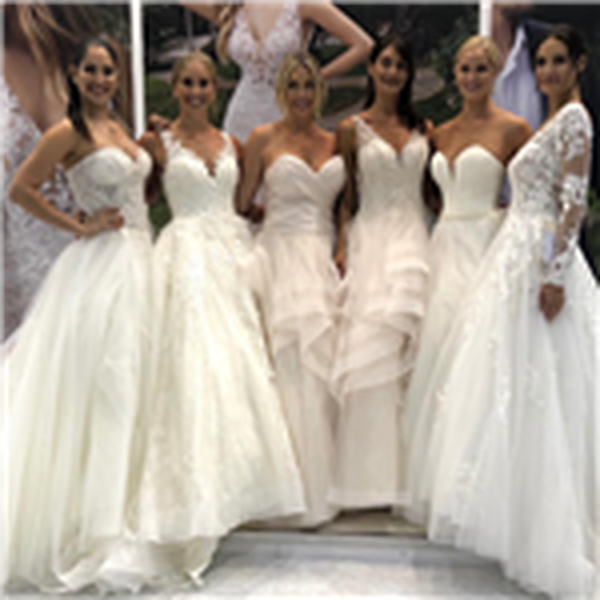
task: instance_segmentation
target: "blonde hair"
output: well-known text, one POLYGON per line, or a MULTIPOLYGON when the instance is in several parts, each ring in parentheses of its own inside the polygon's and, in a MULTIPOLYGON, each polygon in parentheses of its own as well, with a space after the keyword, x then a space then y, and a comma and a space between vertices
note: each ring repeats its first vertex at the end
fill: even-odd
POLYGON ((479 35, 474 35, 469 38, 461 45, 456 53, 454 62, 455 66, 459 61, 462 55, 466 52, 478 48, 482 48, 487 59, 495 71, 499 71, 501 69, 503 60, 500 50, 494 41, 490 37, 479 35))
POLYGON ((219 60, 222 64, 227 64, 229 61, 228 50, 228 42, 234 25, 236 14, 241 9, 241 4, 232 2, 223 6, 218 16, 218 22, 219 32, 216 44, 216 53, 219 60))
POLYGON ((174 86, 179 80, 184 69, 192 62, 198 60, 207 69, 213 82, 216 83, 217 75, 216 67, 214 62, 210 56, 201 50, 194 50, 179 58, 175 63, 172 69, 171 76, 171 86, 174 86))
POLYGON ((325 81, 315 58, 305 51, 300 51, 294 53, 288 54, 284 57, 278 70, 275 82, 276 101, 282 114, 286 114, 287 110, 285 99, 285 94, 290 79, 293 72, 300 67, 305 68, 309 73, 315 84, 316 91, 312 114, 316 117, 320 116, 321 109, 326 97, 326 90, 325 81))

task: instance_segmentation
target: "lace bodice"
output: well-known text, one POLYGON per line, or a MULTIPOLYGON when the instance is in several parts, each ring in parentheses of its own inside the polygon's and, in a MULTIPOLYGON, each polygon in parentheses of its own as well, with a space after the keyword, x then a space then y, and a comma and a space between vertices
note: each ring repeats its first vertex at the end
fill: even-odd
POLYGON ((228 42, 228 51, 233 60, 243 69, 243 79, 255 83, 266 82, 269 86, 273 86, 278 67, 286 54, 300 50, 303 44, 302 23, 298 13, 297 0, 286 0, 273 26, 267 35, 262 45, 256 40, 252 33, 242 5, 236 14, 234 25, 228 42))
POLYGON ((279 156, 266 170, 264 181, 264 188, 266 212, 264 228, 281 230, 291 233, 314 233, 331 235, 333 228, 332 221, 333 205, 345 181, 344 165, 341 156, 335 156, 326 161, 318 171, 313 170, 304 160, 292 154, 286 153, 279 156))
POLYGON ((234 201, 235 191, 238 180, 238 168, 236 150, 228 134, 223 134, 223 146, 215 161, 213 174, 205 163, 193 150, 185 147, 167 131, 161 135, 167 152, 167 162, 163 178, 164 187, 174 218, 209 213, 234 214, 234 201))
POLYGON ((503 164, 489 151, 481 145, 471 145, 460 152, 451 166, 443 152, 436 152, 432 159, 431 166, 432 175, 442 192, 443 196, 443 208, 442 219, 479 217, 488 214, 496 209, 504 177, 505 170, 503 164))
POLYGON ((590 162, 591 158, 592 126, 587 111, 580 103, 572 102, 565 105, 543 128, 539 129, 531 139, 517 154, 509 166, 509 175, 513 192, 512 213, 529 215, 545 221, 546 233, 544 237, 544 247, 541 251, 546 267, 545 280, 561 286, 576 247, 579 229, 586 210, 590 162))
POLYGON ((399 153, 358 116, 355 120, 358 144, 358 183, 360 199, 360 208, 359 213, 363 216, 379 213, 383 210, 393 209, 423 211, 422 194, 422 179, 429 152, 428 144, 426 138, 415 130, 400 153, 399 153))
POLYGON ((97 149, 76 164, 67 171, 67 177, 73 190, 77 204, 88 214, 109 206, 118 207, 125 220, 125 227, 149 231, 149 223, 144 196, 144 184, 151 167, 151 159, 143 149, 138 148, 135 160, 119 148, 112 146, 97 149))

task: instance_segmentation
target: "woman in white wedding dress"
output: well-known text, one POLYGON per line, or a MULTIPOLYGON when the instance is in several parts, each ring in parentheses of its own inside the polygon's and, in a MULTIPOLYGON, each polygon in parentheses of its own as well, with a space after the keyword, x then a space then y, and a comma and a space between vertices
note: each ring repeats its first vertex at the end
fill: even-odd
POLYGON ((413 367, 421 321, 424 314, 428 273, 428 242, 422 188, 429 147, 426 131, 428 125, 414 112, 410 100, 415 68, 410 51, 403 39, 392 32, 377 42, 368 64, 369 90, 365 111, 340 123, 338 134, 348 173, 348 179, 336 254, 337 264, 346 268, 335 363, 331 379, 341 408, 336 437, 336 459, 331 498, 334 503, 345 508, 385 507, 404 504, 406 447, 404 438, 403 405, 407 382, 413 367), (354 213, 346 233, 346 220, 354 213))
POLYGON ((6 587, 33 586, 48 592, 72 592, 92 584, 109 587, 114 583, 104 576, 103 565, 125 536, 132 436, 148 372, 151 237, 144 197, 144 184, 152 162, 111 116, 110 105, 120 81, 116 52, 104 39, 90 39, 79 49, 70 68, 68 117, 49 129, 16 174, 11 187, 11 199, 40 220, 78 236, 56 260, 28 312, 28 316, 4 349, 3 366, 6 393, 1 435, 6 453, 2 469, 7 505, 2 511, 6 558, 2 580, 6 587), (64 167, 78 206, 89 215, 83 224, 57 209, 36 191, 59 164, 64 167))
POLYGON ((453 359, 436 363, 422 401, 436 405, 436 417, 428 449, 432 482, 428 531, 432 540, 451 543, 500 561, 507 575, 531 590, 544 592, 554 597, 591 598, 598 573, 600 518, 600 291, 577 245, 577 234, 586 206, 592 135, 591 120, 579 97, 578 77, 586 65, 585 51, 579 35, 566 25, 555 27, 534 54, 537 83, 549 101, 549 119, 521 149, 508 166, 513 196, 507 217, 480 266, 471 289, 459 311, 441 352, 453 359))
POLYGON ((432 137, 436 151, 431 161, 431 172, 443 195, 443 209, 432 235, 430 247, 431 269, 426 316, 423 325, 415 367, 407 396, 407 434, 409 441, 409 516, 422 523, 425 519, 427 491, 430 481, 424 454, 435 416, 435 404, 423 404, 423 397, 428 384, 431 371, 437 361, 452 360, 441 349, 457 310, 483 257, 503 218, 499 205, 501 191, 505 176, 505 165, 532 133, 526 121, 494 105, 491 98, 494 81, 501 65, 501 55, 493 41, 483 36, 473 36, 463 43, 456 55, 454 69, 456 84, 463 101, 461 112, 454 118, 436 128, 432 137))
POLYGON ((222 4, 181 3, 187 8, 202 16, 220 28, 217 49, 222 61, 230 57, 242 68, 242 76, 228 105, 223 126, 224 130, 245 143, 252 130, 259 125, 279 120, 282 116, 275 100, 275 79, 280 63, 287 54, 306 49, 314 26, 318 26, 341 41, 348 48, 325 66, 322 71, 323 76, 327 79, 346 72, 366 58, 372 45, 371 39, 361 28, 330 2, 299 2, 295 0, 260 4, 249 2, 222 4))
POLYGON ((144 141, 163 172, 162 181, 174 218, 161 232, 154 250, 154 300, 155 344, 153 362, 153 397, 140 421, 146 440, 139 491, 134 506, 137 541, 155 544, 155 568, 148 573, 150 584, 169 585, 184 579, 194 583, 208 565, 217 540, 245 522, 299 513, 305 508, 301 481, 267 353, 259 314, 244 274, 251 250, 246 223, 235 213, 235 199, 239 178, 240 143, 209 124, 209 109, 216 97, 216 72, 210 57, 197 51, 180 59, 173 69, 172 90, 179 103, 179 116, 162 135, 146 134, 144 141))
POLYGON ((256 287, 275 368, 277 384, 283 403, 306 490, 307 513, 286 522, 291 525, 312 527, 331 520, 336 512, 327 500, 333 468, 336 404, 330 390, 331 369, 334 355, 335 325, 339 279, 332 259, 334 204, 344 184, 344 167, 342 157, 335 154, 335 136, 318 127, 315 121, 323 99, 324 83, 315 60, 305 52, 288 55, 281 65, 276 82, 277 98, 285 117, 280 121, 258 127, 251 135, 245 151, 245 173, 241 202, 242 210, 259 210, 251 205, 257 186, 263 185, 266 216, 255 244, 256 287))

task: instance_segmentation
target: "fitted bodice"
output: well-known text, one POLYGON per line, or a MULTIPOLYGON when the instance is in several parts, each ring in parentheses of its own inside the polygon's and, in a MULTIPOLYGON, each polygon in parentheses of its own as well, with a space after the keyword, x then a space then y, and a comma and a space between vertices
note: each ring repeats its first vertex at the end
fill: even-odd
POLYGON ((398 152, 358 116, 355 121, 356 125, 358 148, 358 184, 360 199, 360 214, 364 216, 380 213, 389 209, 423 211, 422 192, 423 173, 427 162, 429 150, 426 138, 416 130, 412 132, 402 151, 398 152))
POLYGON ((290 153, 286 153, 279 156, 266 170, 264 181, 264 188, 266 212, 264 227, 267 231, 275 229, 289 233, 314 233, 331 235, 333 227, 332 222, 333 205, 344 184, 345 178, 344 164, 341 156, 335 156, 326 161, 318 171, 313 170, 304 160, 290 153))
POLYGON ((228 53, 243 70, 242 84, 266 84, 272 87, 280 64, 285 55, 296 52, 302 48, 303 42, 302 23, 298 13, 297 0, 286 0, 274 24, 268 33, 262 44, 255 39, 247 20, 243 5, 237 11, 228 44, 228 53))
POLYGON ((226 133, 222 136, 223 146, 215 160, 214 172, 210 171, 206 163, 192 150, 184 146, 167 131, 161 135, 167 152, 167 161, 163 178, 164 187, 173 216, 180 217, 211 213, 234 214, 234 196, 238 178, 238 168, 236 152, 230 137, 226 133))
POLYGON ((124 219, 126 227, 144 230, 149 230, 149 223, 144 195, 145 180, 151 170, 151 159, 143 149, 139 148, 134 159, 118 147, 110 146, 97 149, 78 162, 67 171, 67 177, 74 194, 76 202, 84 212, 89 214, 107 207, 118 207, 124 219))
POLYGON ((585 195, 587 191, 587 172, 585 177, 569 176, 562 164, 567 164, 575 157, 586 152, 587 141, 592 138, 592 128, 589 117, 581 104, 573 102, 564 106, 546 126, 538 130, 525 146, 519 151, 509 166, 508 170, 512 193, 511 212, 520 213, 537 214, 554 220, 558 218, 566 202, 585 205, 585 195))
POLYGON ((487 215, 496 209, 504 178, 505 170, 503 165, 489 150, 478 144, 469 146, 460 152, 451 165, 443 153, 439 151, 434 154, 431 164, 432 175, 439 186, 443 195, 443 209, 442 218, 469 218, 487 215))

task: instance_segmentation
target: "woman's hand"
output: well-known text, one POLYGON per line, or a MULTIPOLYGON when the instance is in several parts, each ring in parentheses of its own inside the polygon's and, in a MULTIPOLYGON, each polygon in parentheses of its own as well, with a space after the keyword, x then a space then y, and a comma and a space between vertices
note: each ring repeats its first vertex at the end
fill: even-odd
POLYGON ((148 117, 147 126, 147 130, 152 132, 157 133, 168 130, 171 124, 169 120, 159 114, 153 113, 148 117))
POLYGON ((338 270, 340 277, 344 277, 346 272, 346 253, 343 248, 339 248, 335 253, 333 260, 335 265, 338 270))
POLYGON ((549 323, 556 317, 563 307, 565 300, 564 288, 555 285, 550 283, 547 283, 542 285, 539 296, 539 308, 549 323))
POLYGON ((124 224, 124 219, 118 208, 114 207, 109 207, 101 209, 86 217, 81 232, 81 237, 90 238, 105 231, 120 229, 124 224))

